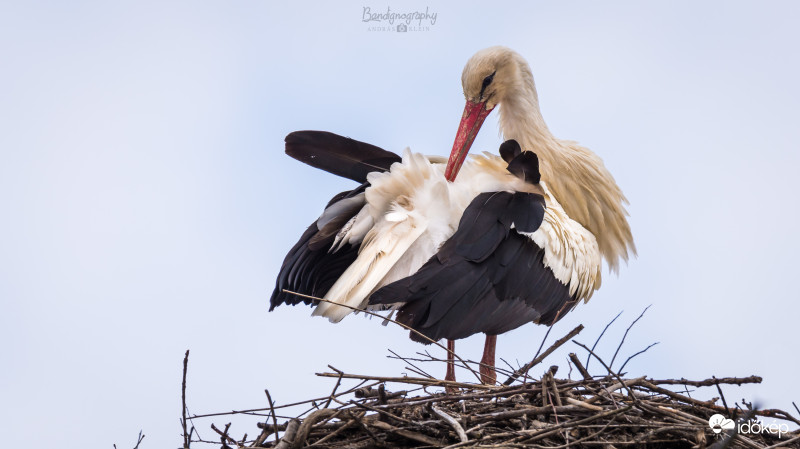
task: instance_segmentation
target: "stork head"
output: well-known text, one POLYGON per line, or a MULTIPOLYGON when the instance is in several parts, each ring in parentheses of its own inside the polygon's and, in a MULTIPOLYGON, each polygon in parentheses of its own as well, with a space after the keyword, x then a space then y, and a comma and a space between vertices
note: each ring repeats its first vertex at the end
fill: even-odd
POLYGON ((446 178, 450 181, 454 180, 484 120, 497 105, 518 94, 528 79, 532 82, 528 65, 521 56, 512 50, 505 47, 496 46, 479 51, 469 59, 462 73, 462 85, 466 103, 445 173, 446 178))

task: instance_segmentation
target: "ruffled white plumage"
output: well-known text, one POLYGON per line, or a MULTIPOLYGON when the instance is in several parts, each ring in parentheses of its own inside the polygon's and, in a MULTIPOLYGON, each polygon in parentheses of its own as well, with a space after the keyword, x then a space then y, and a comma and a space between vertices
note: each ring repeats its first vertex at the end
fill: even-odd
MULTIPOLYGON (((365 193, 366 204, 338 233, 331 251, 335 251, 346 243, 360 245, 358 257, 339 278, 323 298, 337 304, 319 303, 313 313, 337 322, 353 311, 336 303, 358 308, 365 307, 370 295, 380 287, 411 275, 436 253, 444 242, 454 234, 465 209, 479 193, 494 191, 525 191, 542 193, 541 189, 523 181, 507 171, 505 160, 489 153, 472 156, 463 167, 457 180, 451 183, 444 178, 444 164, 437 158, 429 158, 405 149, 402 162, 391 165, 390 172, 372 172, 368 178, 370 184, 365 193)), ((567 215, 554 198, 544 189, 547 206, 542 227, 528 236, 545 250, 544 263, 562 283, 570 286, 570 293, 587 300, 600 284, 600 256, 594 236, 567 215)))

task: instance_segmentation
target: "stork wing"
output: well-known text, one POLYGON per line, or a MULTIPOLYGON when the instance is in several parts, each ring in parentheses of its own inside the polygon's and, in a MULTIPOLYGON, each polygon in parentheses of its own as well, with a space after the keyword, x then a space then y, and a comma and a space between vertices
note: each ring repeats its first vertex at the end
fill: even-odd
POLYGON ((284 289, 295 292, 318 297, 324 296, 330 288, 347 268, 358 257, 358 247, 347 244, 337 251, 328 252, 339 229, 360 211, 365 202, 363 193, 368 185, 366 183, 353 190, 340 193, 331 200, 320 218, 312 223, 285 257, 276 281, 276 285, 270 300, 270 311, 282 303, 293 305, 300 303, 310 304, 311 300, 283 292, 284 289))
POLYGON ((401 161, 401 157, 379 147, 324 131, 295 131, 285 137, 286 154, 300 161, 333 174, 354 180, 363 184, 356 189, 338 194, 328 204, 321 217, 310 225, 284 259, 270 301, 270 311, 282 303, 294 305, 300 302, 310 304, 311 300, 285 293, 283 289, 318 297, 323 297, 358 255, 358 247, 346 243, 335 251, 329 251, 337 233, 366 204, 363 193, 369 185, 366 181, 367 174, 374 171, 387 171, 394 162, 401 161))
POLYGON ((321 131, 296 131, 287 135, 285 139, 285 148, 286 154, 302 162, 330 173, 362 183, 366 182, 367 174, 374 171, 387 171, 393 162, 401 162, 401 157, 393 152, 384 150, 376 146, 332 133, 321 131))
MULTIPOLYGON (((543 262, 544 250, 521 232, 532 233, 542 224, 546 203, 541 195, 521 192, 487 192, 477 196, 465 210, 455 234, 443 244, 438 253, 413 275, 390 284, 372 294, 369 304, 385 304, 404 303, 399 310, 398 320, 434 340, 463 338, 479 332, 495 335, 506 332, 531 321, 551 325, 578 301, 543 262)), ((425 343, 417 334, 411 333, 411 339, 425 343)))

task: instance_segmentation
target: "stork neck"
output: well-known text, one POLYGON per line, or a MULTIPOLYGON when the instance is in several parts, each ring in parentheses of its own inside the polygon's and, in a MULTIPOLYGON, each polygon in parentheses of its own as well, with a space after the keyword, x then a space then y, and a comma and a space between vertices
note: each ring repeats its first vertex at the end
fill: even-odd
POLYGON ((575 204, 585 204, 585 198, 566 198, 569 187, 582 180, 591 177, 584 166, 574 166, 569 164, 576 150, 555 137, 549 130, 541 114, 532 78, 523 83, 517 95, 511 95, 500 105, 500 129, 504 139, 516 139, 523 151, 533 151, 538 155, 541 180, 546 183, 551 194, 565 207, 572 218, 587 226, 587 219, 574 211, 575 204))
POLYGON ((501 103, 500 108, 499 126, 504 139, 515 139, 520 143, 523 150, 536 152, 541 161, 548 165, 558 157, 555 153, 559 151, 559 140, 555 138, 549 130, 541 114, 535 89, 531 77, 530 84, 526 83, 519 88, 520 92, 514 95, 509 95, 506 100, 501 103))
POLYGON ((532 89, 523 95, 510 96, 500 105, 500 128, 504 138, 517 140, 523 150, 535 152, 538 156, 541 178, 546 184, 549 191, 561 205, 569 217, 580 224, 595 236, 601 253, 612 271, 616 271, 620 260, 628 260, 628 253, 636 253, 624 205, 627 201, 612 176, 604 166, 602 160, 589 150, 571 142, 558 139, 551 134, 542 117, 531 78, 529 85, 532 89))

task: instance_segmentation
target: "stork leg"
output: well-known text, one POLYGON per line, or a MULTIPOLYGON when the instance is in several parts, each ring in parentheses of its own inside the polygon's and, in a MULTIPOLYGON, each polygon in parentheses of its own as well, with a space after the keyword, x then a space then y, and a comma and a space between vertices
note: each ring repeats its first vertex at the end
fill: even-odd
POLYGON ((486 337, 484 351, 480 368, 481 379, 482 383, 492 385, 496 383, 495 360, 495 355, 497 336, 487 334, 486 337))
POLYGON ((454 340, 449 340, 448 338, 447 343, 447 347, 448 351, 447 358, 447 366, 445 380, 448 381, 455 381, 454 357, 453 352, 454 354, 454 347, 455 343, 454 340))

